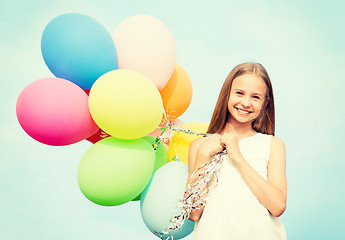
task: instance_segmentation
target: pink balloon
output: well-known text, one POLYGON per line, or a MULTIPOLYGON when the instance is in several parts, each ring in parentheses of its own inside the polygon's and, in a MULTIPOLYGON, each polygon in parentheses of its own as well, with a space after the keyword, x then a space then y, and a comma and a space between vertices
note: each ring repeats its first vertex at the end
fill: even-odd
POLYGON ((92 119, 88 106, 88 96, 82 89, 72 82, 59 78, 44 78, 33 82, 26 87, 20 94, 17 101, 16 109, 18 121, 26 133, 39 142, 50 145, 58 146, 72 144, 87 138, 97 132, 99 128, 92 119))
POLYGON ((157 87, 159 91, 164 88, 173 73, 176 63, 176 45, 173 36, 168 28, 162 22, 155 18, 147 15, 136 15, 126 19, 120 23, 113 35, 114 42, 118 53, 118 69, 129 69, 143 74, 149 78, 157 87))

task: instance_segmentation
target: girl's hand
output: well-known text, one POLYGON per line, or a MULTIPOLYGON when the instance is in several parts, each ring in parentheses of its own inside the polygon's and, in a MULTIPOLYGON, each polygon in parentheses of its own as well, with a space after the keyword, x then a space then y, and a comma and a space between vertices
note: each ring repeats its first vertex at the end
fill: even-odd
POLYGON ((222 151, 223 151, 224 147, 221 143, 221 139, 220 141, 221 135, 219 134, 213 134, 213 135, 207 138, 200 147, 198 151, 202 151, 207 157, 210 157, 222 151))
POLYGON ((237 134, 232 126, 230 124, 229 132, 223 134, 220 139, 221 143, 226 149, 228 153, 229 158, 234 161, 241 153, 239 147, 238 142, 238 138, 237 134))

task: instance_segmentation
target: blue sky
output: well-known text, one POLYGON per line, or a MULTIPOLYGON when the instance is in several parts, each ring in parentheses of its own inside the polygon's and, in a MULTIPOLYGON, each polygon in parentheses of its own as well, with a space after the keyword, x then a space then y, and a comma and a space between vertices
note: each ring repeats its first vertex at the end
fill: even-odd
POLYGON ((2 93, 0 97, 1 111, 0 139, 1 145, 0 172, 0 239, 7 239, 137 239, 157 239, 147 229, 140 216, 139 204, 135 201, 116 207, 100 207, 88 201, 79 190, 76 177, 79 161, 91 144, 85 141, 63 147, 54 147, 41 144, 30 138, 19 126, 15 113, 15 106, 18 95, 28 84, 38 79, 53 76, 44 63, 40 49, 40 39, 45 26, 55 17, 63 13, 76 12, 85 14, 96 19, 112 34, 121 21, 132 15, 145 14, 158 18, 167 25, 175 38, 177 50, 177 61, 190 75, 193 85, 193 96, 191 104, 181 120, 185 122, 209 122, 222 83, 229 72, 236 64, 246 61, 256 61, 262 63, 270 74, 274 91, 276 110, 276 135, 284 140, 287 150, 288 206, 282 218, 287 230, 288 239, 340 239, 345 237, 344 230, 345 191, 342 184, 345 180, 345 152, 343 147, 345 116, 344 112, 345 106, 344 96, 345 82, 343 71, 345 63, 345 5, 344 1, 266 1, 157 1, 114 1, 108 0, 16 1, 2 0, 0 12, 0 61, 2 93))

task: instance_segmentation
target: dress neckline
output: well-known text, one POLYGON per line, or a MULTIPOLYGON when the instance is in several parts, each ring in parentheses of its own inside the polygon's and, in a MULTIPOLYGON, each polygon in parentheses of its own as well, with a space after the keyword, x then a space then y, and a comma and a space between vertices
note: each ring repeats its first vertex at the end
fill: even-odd
POLYGON ((239 140, 239 142, 243 140, 251 138, 256 136, 260 133, 258 131, 257 133, 251 136, 245 137, 239 140))

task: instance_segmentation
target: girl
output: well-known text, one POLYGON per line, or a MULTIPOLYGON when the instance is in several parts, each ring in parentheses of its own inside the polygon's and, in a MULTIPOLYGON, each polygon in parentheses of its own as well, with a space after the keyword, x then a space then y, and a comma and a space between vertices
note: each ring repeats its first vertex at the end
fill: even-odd
POLYGON ((189 154, 189 176, 207 161, 214 155, 226 149, 227 153, 223 157, 218 179, 214 179, 208 184, 215 186, 208 194, 206 206, 191 212, 189 219, 196 222, 193 240, 221 240, 230 239, 238 240, 242 239, 249 240, 261 239, 266 240, 286 239, 285 229, 279 217, 285 211, 287 198, 286 167, 285 147, 282 140, 274 136, 275 125, 273 92, 270 79, 264 67, 257 63, 244 63, 235 67, 230 73, 223 84, 208 130, 213 136, 206 138, 200 138, 191 143, 189 154))

